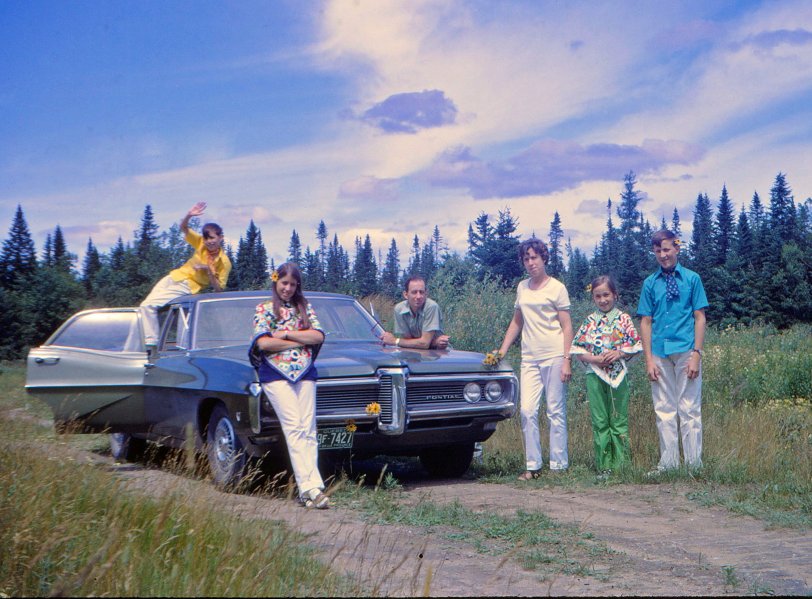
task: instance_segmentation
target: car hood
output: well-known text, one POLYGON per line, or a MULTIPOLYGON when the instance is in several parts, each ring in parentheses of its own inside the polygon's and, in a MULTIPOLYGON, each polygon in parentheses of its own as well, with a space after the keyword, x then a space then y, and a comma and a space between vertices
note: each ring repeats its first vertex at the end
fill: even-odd
MULTIPOLYGON (((484 354, 458 350, 416 350, 391 347, 382 347, 380 343, 368 342, 349 342, 339 341, 323 345, 316 361, 320 379, 366 376, 374 376, 379 368, 407 367, 412 374, 446 374, 495 371, 482 365, 484 354)), ((248 345, 208 350, 201 350, 213 357, 217 356, 247 363, 248 345)), ((509 366, 495 369, 497 371, 510 372, 509 366)))

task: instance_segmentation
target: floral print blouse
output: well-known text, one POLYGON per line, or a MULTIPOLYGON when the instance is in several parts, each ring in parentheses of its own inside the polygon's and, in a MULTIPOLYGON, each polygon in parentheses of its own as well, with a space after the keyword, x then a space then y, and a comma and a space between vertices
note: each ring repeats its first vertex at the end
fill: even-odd
POLYGON ((586 369, 593 372, 602 380, 616 389, 625 377, 627 370, 626 361, 638 353, 642 351, 642 343, 630 316, 614 307, 608 312, 595 311, 588 316, 575 334, 570 351, 572 355, 584 354, 599 355, 606 351, 618 349, 625 354, 624 359, 618 360, 607 366, 584 363, 586 369))
MULTIPOLYGON (((264 358, 258 368, 261 382, 269 382, 275 380, 287 380, 291 382, 296 382, 302 379, 316 379, 316 373, 313 364, 313 350, 311 346, 302 346, 278 352, 261 352, 264 358)), ((285 301, 280 308, 280 316, 278 320, 274 314, 272 301, 267 301, 257 305, 254 320, 254 334, 251 345, 252 349, 259 338, 265 335, 271 335, 277 331, 289 331, 300 330, 304 328, 304 323, 296 307, 285 301)), ((306 311, 310 321, 311 328, 323 332, 315 312, 308 302, 306 311)))

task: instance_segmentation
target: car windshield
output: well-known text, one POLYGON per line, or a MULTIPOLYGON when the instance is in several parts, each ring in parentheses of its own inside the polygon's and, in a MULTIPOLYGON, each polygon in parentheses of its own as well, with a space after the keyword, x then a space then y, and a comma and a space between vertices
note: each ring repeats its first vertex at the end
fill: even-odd
MULTIPOLYGON (((197 349, 202 349, 247 344, 253 336, 253 319, 256 307, 261 300, 254 298, 229 298, 202 301, 198 303, 194 344, 197 349)), ((350 341, 378 341, 383 331, 380 326, 355 300, 340 298, 308 298, 326 335, 326 343, 350 341)))

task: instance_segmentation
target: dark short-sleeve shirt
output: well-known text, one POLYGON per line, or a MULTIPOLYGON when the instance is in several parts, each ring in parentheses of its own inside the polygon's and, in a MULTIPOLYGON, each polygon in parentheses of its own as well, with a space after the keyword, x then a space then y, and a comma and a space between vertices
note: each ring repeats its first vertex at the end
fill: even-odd
POLYGON ((672 354, 688 351, 694 347, 694 311, 709 307, 708 301, 700 276, 695 272, 678 264, 674 271, 680 297, 672 300, 667 299, 665 275, 661 268, 647 278, 643 284, 637 310, 637 316, 652 316, 652 352, 659 357, 665 357, 672 354))

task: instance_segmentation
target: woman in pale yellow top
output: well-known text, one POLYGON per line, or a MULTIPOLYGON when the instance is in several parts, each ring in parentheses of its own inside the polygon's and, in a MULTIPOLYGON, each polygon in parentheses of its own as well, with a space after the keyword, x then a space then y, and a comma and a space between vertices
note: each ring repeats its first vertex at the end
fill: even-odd
POLYGON ((209 287, 214 291, 222 291, 225 287, 232 265, 222 246, 223 242, 223 232, 221 227, 214 223, 206 223, 202 229, 202 235, 188 228, 190 219, 202 215, 206 208, 206 202, 199 202, 191 208, 180 223, 180 229, 185 234, 185 239, 195 250, 194 255, 182 266, 172 271, 158 282, 147 297, 141 304, 147 346, 156 346, 160 332, 157 315, 157 310, 176 297, 188 294, 196 294, 209 287))

